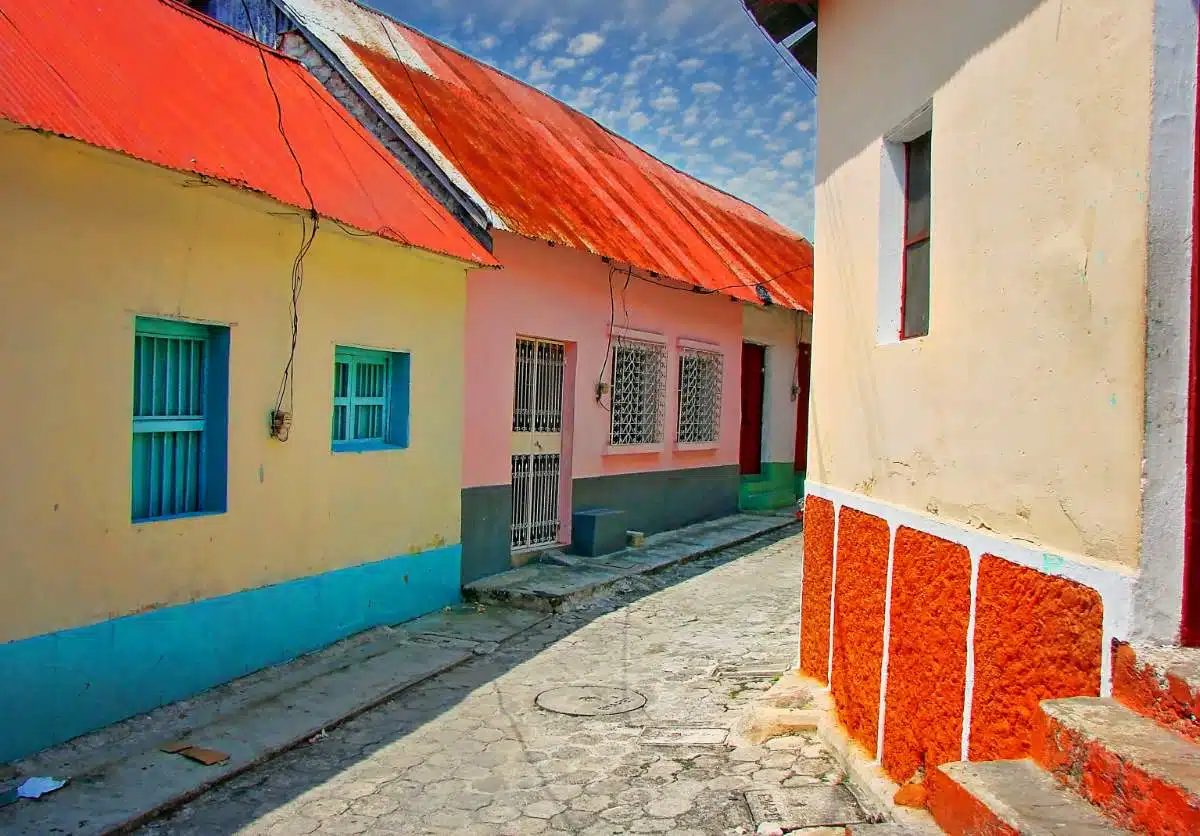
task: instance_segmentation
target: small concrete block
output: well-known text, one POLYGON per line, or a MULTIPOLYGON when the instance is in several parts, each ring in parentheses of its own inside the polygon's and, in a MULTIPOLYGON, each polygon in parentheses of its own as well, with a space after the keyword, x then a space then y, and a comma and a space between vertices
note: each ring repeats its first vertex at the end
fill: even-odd
POLYGON ((646 536, 644 532, 631 530, 626 532, 627 545, 631 548, 640 548, 644 545, 646 536))
POLYGON ((786 831, 812 827, 842 825, 867 821, 866 816, 849 790, 843 786, 814 786, 794 788, 777 788, 748 791, 745 796, 756 824, 767 822, 777 823, 786 831))
POLYGON ((575 553, 592 557, 613 553, 625 547, 626 531, 624 524, 625 513, 619 510, 600 508, 578 510, 572 514, 572 549, 575 553))
POLYGON ((728 734, 727 730, 722 728, 686 727, 648 727, 643 730, 640 739, 641 744, 663 746, 715 746, 724 744, 728 734))

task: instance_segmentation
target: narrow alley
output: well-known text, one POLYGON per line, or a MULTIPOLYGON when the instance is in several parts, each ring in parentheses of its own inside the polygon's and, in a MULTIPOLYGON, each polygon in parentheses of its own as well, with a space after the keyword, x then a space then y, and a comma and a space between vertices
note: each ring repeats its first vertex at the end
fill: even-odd
POLYGON ((756 826, 746 792, 805 787, 822 801, 812 811, 833 825, 861 818, 831 755, 811 736, 777 738, 764 747, 731 748, 724 741, 748 700, 771 685, 770 671, 792 667, 801 574, 801 536, 793 527, 657 575, 631 579, 616 595, 546 621, 493 652, 435 678, 291 753, 258 767, 143 830, 144 834, 563 833, 604 834, 663 832, 682 834, 751 833, 756 826), (553 689, 582 685, 629 690, 630 700, 591 706, 623 711, 645 696, 645 706, 610 716, 572 716, 540 708, 537 701, 559 708, 553 689), (697 745, 657 745, 653 741, 675 732, 697 745))

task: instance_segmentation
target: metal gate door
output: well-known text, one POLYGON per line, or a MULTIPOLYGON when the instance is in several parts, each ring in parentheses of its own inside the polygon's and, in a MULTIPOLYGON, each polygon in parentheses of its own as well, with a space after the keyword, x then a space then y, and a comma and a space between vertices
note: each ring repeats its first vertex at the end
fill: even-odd
POLYGON ((516 551, 557 543, 560 526, 559 506, 562 442, 562 415, 565 360, 565 346, 560 343, 536 339, 518 338, 516 346, 516 365, 512 444, 512 508, 511 547, 516 551))

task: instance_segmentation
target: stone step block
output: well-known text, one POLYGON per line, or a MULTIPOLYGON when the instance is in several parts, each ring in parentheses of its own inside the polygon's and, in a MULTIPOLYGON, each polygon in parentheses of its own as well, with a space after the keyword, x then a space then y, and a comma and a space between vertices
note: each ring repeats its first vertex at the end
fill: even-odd
POLYGON ((1200 834, 1200 747, 1109 698, 1072 698, 1043 701, 1034 723, 1033 759, 1062 783, 1080 794, 1115 822, 1138 832, 1161 834, 1200 834))

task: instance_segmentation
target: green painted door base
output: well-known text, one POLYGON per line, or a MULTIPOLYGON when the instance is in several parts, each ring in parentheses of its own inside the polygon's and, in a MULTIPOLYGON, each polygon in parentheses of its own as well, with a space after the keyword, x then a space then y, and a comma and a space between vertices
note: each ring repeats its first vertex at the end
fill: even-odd
POLYGON ((795 472, 793 461, 781 463, 763 463, 761 473, 741 478, 739 493, 739 509, 743 511, 759 511, 774 510, 795 505, 797 501, 798 489, 802 491, 804 474, 795 472))

